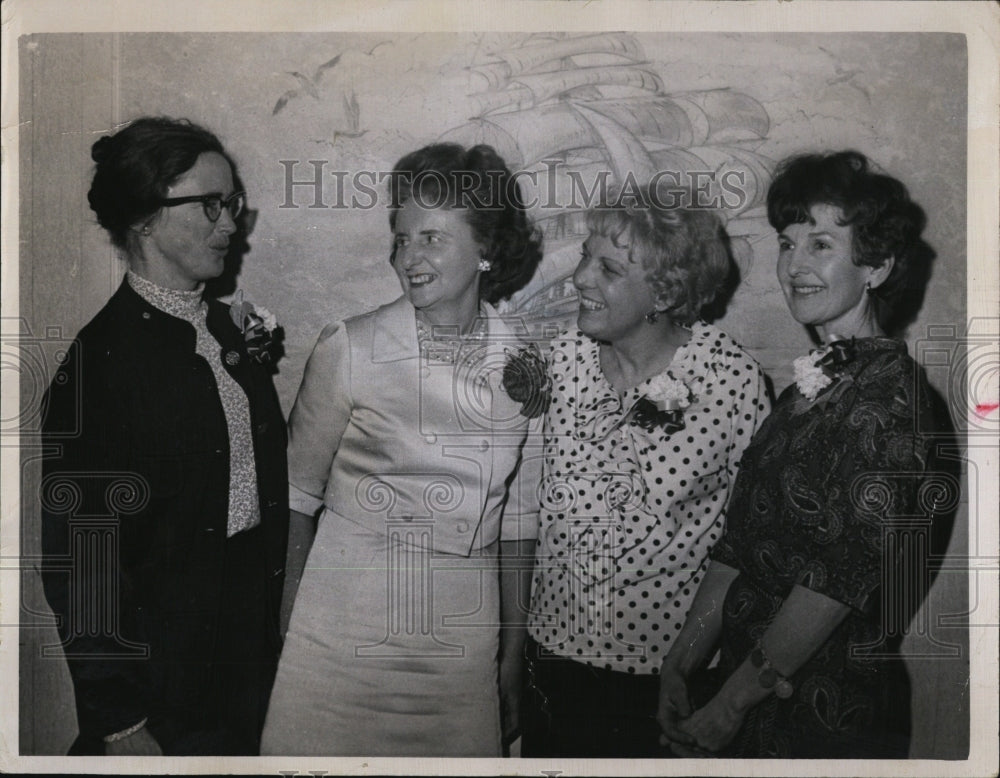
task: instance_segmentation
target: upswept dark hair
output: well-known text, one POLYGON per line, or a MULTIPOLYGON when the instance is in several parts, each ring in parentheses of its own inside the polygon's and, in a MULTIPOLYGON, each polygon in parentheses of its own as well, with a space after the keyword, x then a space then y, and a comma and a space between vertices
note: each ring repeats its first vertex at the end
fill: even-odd
POLYGON ((675 323, 687 325, 699 319, 703 310, 724 294, 732 283, 736 269, 731 253, 729 236, 716 212, 710 209, 666 207, 648 186, 630 187, 627 193, 614 192, 607 203, 587 212, 586 222, 590 231, 607 237, 620 247, 627 247, 630 260, 640 262, 648 272, 647 279, 659 303, 666 306, 665 313, 675 323))
POLYGON ((790 224, 812 222, 810 211, 814 205, 829 204, 841 210, 840 225, 852 226, 852 261, 859 266, 880 267, 890 256, 895 262, 886 281, 872 291, 876 319, 888 333, 905 325, 920 308, 935 252, 920 236, 927 222, 923 209, 911 199, 905 185, 894 177, 870 171, 868 158, 856 151, 847 150, 823 154, 808 154, 791 157, 779 163, 767 195, 767 212, 770 225, 780 233, 790 224))
MULTIPOLYGON (((491 262, 491 269, 481 274, 479 296, 491 304, 507 298, 530 282, 542 257, 542 240, 540 231, 532 224, 527 215, 519 183, 504 161, 491 146, 480 144, 467 149, 456 143, 439 143, 426 146, 402 157, 397 163, 389 180, 389 224, 394 231, 399 210, 407 200, 416 198, 423 207, 463 208, 476 241, 485 246, 484 258, 491 262)), ((390 260, 396 260, 394 248, 390 260)))
POLYGON ((93 144, 91 153, 96 169, 88 195, 88 201, 100 224, 109 234, 114 245, 123 249, 129 249, 133 225, 154 215, 160 209, 160 200, 166 196, 168 187, 194 166, 199 156, 206 152, 218 152, 232 164, 217 136, 188 120, 163 117, 144 117, 135 120, 114 134, 102 137, 93 144))

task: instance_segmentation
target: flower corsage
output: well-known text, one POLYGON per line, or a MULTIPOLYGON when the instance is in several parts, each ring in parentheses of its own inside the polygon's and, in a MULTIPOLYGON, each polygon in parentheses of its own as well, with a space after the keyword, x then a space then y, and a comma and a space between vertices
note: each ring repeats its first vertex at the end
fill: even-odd
POLYGON ((833 382, 831 378, 817 360, 822 352, 815 351, 797 358, 793 362, 793 372, 796 385, 800 393, 808 400, 814 400, 820 391, 833 382))
POLYGON ((505 349, 506 359, 503 369, 502 380, 503 387, 512 400, 522 404, 521 414, 530 419, 540 416, 547 410, 551 397, 551 380, 548 375, 545 362, 534 343, 511 350, 505 349))
POLYGON ((842 378, 833 369, 854 359, 854 341, 836 341, 823 348, 814 350, 807 355, 796 358, 793 362, 793 373, 796 386, 803 397, 810 402, 814 401, 822 390, 831 385, 835 379, 842 378))
POLYGON ((671 376, 669 372, 664 372, 651 379, 645 396, 636 403, 632 412, 631 422, 649 432, 659 427, 669 435, 685 427, 683 416, 684 410, 690 406, 692 399, 691 392, 687 385, 671 376))
POLYGON ((276 331, 278 327, 276 317, 265 308, 256 308, 252 303, 245 301, 242 290, 238 290, 234 296, 230 309, 231 318, 244 336, 246 348, 249 355, 253 360, 261 364, 269 364, 273 359, 272 351, 276 338, 276 331))

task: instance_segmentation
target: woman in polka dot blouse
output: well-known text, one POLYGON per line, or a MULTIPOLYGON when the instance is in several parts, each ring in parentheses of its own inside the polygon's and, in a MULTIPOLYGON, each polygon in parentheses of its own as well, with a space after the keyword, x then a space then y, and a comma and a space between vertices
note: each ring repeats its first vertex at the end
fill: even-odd
POLYGON ((643 187, 588 215, 589 234, 573 279, 579 294, 578 328, 555 340, 549 362, 552 397, 546 416, 542 508, 529 615, 527 692, 522 715, 522 756, 642 757, 670 755, 659 743, 655 717, 660 663, 680 629, 706 568, 709 550, 723 532, 727 500, 744 449, 769 408, 762 370, 728 335, 698 317, 727 284, 732 266, 725 230, 713 211, 671 207, 653 190, 643 187))

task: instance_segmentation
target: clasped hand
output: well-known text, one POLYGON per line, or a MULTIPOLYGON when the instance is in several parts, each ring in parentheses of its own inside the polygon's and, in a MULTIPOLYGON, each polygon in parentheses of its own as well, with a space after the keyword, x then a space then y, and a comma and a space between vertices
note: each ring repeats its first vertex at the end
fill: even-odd
POLYGON ((684 757, 703 757, 710 756, 724 748, 732 741, 742 725, 745 713, 734 710, 718 694, 703 707, 692 712, 685 678, 673 668, 664 667, 661 673, 657 720, 663 732, 660 737, 661 745, 669 746, 674 754, 684 757))

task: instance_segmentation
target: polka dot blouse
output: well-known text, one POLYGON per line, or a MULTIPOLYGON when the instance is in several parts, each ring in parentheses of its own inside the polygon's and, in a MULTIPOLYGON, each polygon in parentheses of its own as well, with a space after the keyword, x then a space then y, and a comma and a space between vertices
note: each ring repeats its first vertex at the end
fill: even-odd
POLYGON ((677 351, 667 373, 688 387, 692 402, 684 412, 682 430, 654 424, 651 431, 636 423, 633 410, 649 389, 652 378, 620 395, 605 378, 599 364, 599 345, 580 331, 555 341, 549 362, 553 394, 544 425, 545 444, 541 520, 532 590, 529 631, 533 638, 556 653, 600 668, 653 675, 681 627, 707 566, 709 550, 723 533, 727 498, 735 479, 740 457, 769 408, 762 370, 733 340, 713 325, 697 322, 688 343, 677 351))

